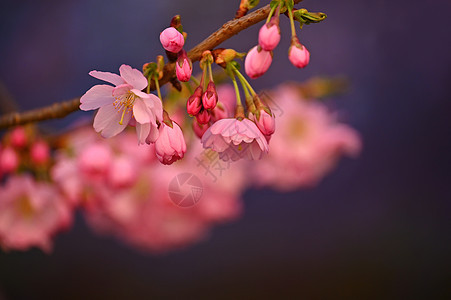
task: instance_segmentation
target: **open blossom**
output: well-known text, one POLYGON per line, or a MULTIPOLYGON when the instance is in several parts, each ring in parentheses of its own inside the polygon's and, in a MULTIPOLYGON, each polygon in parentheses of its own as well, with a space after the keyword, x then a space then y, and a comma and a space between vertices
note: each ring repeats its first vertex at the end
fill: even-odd
POLYGON ((186 150, 186 143, 181 129, 177 123, 172 122, 172 127, 163 122, 162 122, 159 129, 159 136, 155 143, 155 149, 157 158, 164 164, 171 164, 176 161, 184 157, 186 150))
POLYGON ((71 210, 69 206, 65 203, 55 189, 51 185, 35 182, 31 177, 25 176, 19 177, 10 177, 4 187, 0 188, 0 246, 5 249, 26 250, 32 247, 38 247, 49 253, 52 247, 52 236, 59 231, 68 227, 72 221, 71 210))
POLYGON ((245 71, 248 76, 253 79, 257 78, 263 75, 269 68, 272 62, 272 52, 264 50, 260 46, 256 46, 250 50, 247 55, 245 61, 245 71))
POLYGON ((160 35, 160 41, 164 49, 170 52, 174 53, 178 53, 183 47, 185 41, 183 36, 178 30, 173 27, 169 27, 162 31, 160 35))
POLYGON ((143 93, 141 90, 147 87, 147 80, 141 72, 126 65, 122 65, 119 70, 120 76, 109 72, 91 71, 89 74, 94 77, 109 82, 116 86, 104 85, 96 85, 86 92, 80 99, 81 104, 79 109, 86 110, 91 110, 100 108, 94 120, 94 129, 102 134, 103 137, 108 138, 114 136, 123 131, 133 118, 136 122, 136 128, 138 135, 139 143, 149 142, 147 137, 157 134, 157 128, 156 121, 162 121, 162 104, 160 99, 155 95, 143 93))
POLYGON ((204 148, 209 148, 214 150, 219 153, 220 158, 226 161, 230 160, 235 161, 241 158, 245 158, 249 160, 253 160, 260 159, 264 153, 269 152, 269 146, 264 136, 257 127, 255 123, 245 118, 241 120, 233 118, 227 118, 215 122, 204 134, 201 139, 204 148))

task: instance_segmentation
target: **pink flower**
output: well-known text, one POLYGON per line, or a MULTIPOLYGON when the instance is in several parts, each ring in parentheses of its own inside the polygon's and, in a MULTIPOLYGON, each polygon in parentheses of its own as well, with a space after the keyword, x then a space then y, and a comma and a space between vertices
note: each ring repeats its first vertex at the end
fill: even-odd
POLYGON ((179 55, 176 64, 176 73, 178 80, 182 81, 183 82, 187 82, 190 80, 192 73, 192 64, 191 60, 187 57, 186 52, 185 50, 182 50, 179 55))
POLYGON ((9 178, 5 186, 0 189, 0 244, 4 249, 26 250, 33 246, 38 247, 47 252, 51 252, 53 235, 59 231, 68 227, 72 220, 71 210, 52 186, 47 184, 37 183, 27 176, 9 178))
POLYGON ((17 154, 12 148, 8 147, 6 148, 1 149, 0 154, 0 169, 1 173, 10 173, 15 171, 18 167, 20 162, 19 163, 19 158, 17 154))
POLYGON ((275 49, 279 42, 281 37, 280 33, 280 29, 278 25, 271 21, 271 22, 262 26, 259 32, 259 44, 262 48, 263 50, 270 51, 274 49, 275 49))
POLYGON ((299 42, 296 36, 292 41, 291 45, 289 49, 289 59, 294 66, 298 68, 303 68, 307 66, 309 62, 310 56, 310 54, 306 47, 299 43, 299 42))
POLYGON ((24 147, 27 143, 27 135, 25 129, 22 127, 17 127, 12 130, 10 138, 11 140, 11 145, 16 148, 20 148, 24 147))
POLYGON ((263 50, 260 46, 256 46, 250 50, 247 55, 245 61, 245 69, 246 73, 250 78, 254 79, 259 77, 263 75, 269 68, 272 62, 272 52, 263 50))
POLYGON ((47 143, 43 141, 38 141, 32 144, 30 152, 31 159, 34 163, 40 165, 45 164, 49 161, 50 155, 50 151, 49 147, 47 143))
POLYGON ((164 49, 170 52, 174 53, 178 53, 183 47, 185 41, 183 36, 178 30, 173 27, 169 27, 164 30, 160 35, 160 41, 164 49))
POLYGON ((202 98, 203 107, 206 109, 213 109, 216 105, 218 100, 218 96, 216 90, 214 82, 210 81, 208 85, 206 90, 203 95, 202 98))
POLYGON ((263 135, 257 127, 256 124, 248 119, 240 120, 233 118, 219 120, 215 123, 206 131, 201 140, 204 148, 210 148, 219 153, 220 158, 226 161, 229 160, 235 161, 241 158, 245 158, 249 160, 253 160, 260 159, 264 153, 268 153, 269 149, 268 143, 263 135))
POLYGON ((100 108, 94 120, 94 129, 102 134, 103 137, 108 138, 116 135, 124 130, 131 120, 133 116, 137 123, 136 127, 139 143, 144 143, 152 130, 157 131, 156 121, 162 121, 162 104, 160 99, 154 95, 141 92, 141 90, 147 87, 147 80, 139 70, 133 69, 127 65, 120 66, 120 76, 109 72, 91 71, 89 74, 94 77, 112 83, 115 87, 108 85, 96 85, 86 92, 80 99, 81 104, 79 109, 86 110, 91 110, 100 108))
POLYGON ((198 86, 190 97, 188 98, 187 103, 187 111, 189 115, 195 116, 198 114, 202 107, 202 102, 201 98, 202 94, 202 87, 198 86))
POLYGON ((112 187, 116 188, 127 187, 131 186, 134 182, 136 178, 136 167, 133 162, 133 159, 125 155, 121 155, 120 157, 115 158, 109 170, 108 178, 110 183, 112 187))
POLYGON ((249 113, 249 119, 250 119, 255 122, 257 126, 263 134, 267 136, 273 134, 275 130, 275 118, 273 114, 269 111, 269 112, 264 109, 259 109, 261 110, 258 110, 256 115, 249 113))
POLYGON ((355 156, 361 151, 361 141, 358 133, 352 128, 337 121, 334 114, 328 110, 326 106, 318 101, 307 100, 302 98, 296 88, 284 85, 276 91, 278 98, 278 105, 284 109, 284 117, 276 119, 277 130, 271 137, 271 153, 254 166, 255 176, 251 177, 260 185, 268 185, 282 191, 293 190, 297 188, 314 186, 335 167, 341 156, 355 156))
POLYGON ((159 136, 155 143, 155 149, 157 158, 164 164, 168 165, 184 157, 186 150, 186 143, 181 129, 177 123, 172 122, 172 127, 163 122, 162 122, 159 129, 159 136))

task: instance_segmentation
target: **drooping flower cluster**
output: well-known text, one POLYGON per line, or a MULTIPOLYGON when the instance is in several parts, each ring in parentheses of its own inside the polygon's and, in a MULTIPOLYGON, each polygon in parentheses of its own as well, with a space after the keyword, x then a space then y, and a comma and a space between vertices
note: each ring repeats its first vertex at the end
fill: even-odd
POLYGON ((303 24, 308 24, 311 22, 318 22, 324 19, 325 15, 323 13, 321 19, 311 19, 312 14, 305 10, 293 11, 293 5, 292 1, 282 1, 273 1, 271 5, 272 7, 265 24, 260 28, 258 39, 258 45, 251 49, 246 57, 245 66, 246 74, 253 79, 260 77, 268 70, 272 62, 273 55, 273 51, 277 46, 281 37, 279 23, 279 15, 282 10, 287 11, 290 20, 291 30, 291 44, 288 51, 288 56, 291 63, 298 68, 303 68, 308 65, 310 58, 310 54, 306 47, 300 43, 295 31, 294 20, 301 22, 301 29, 303 24), (309 18, 306 20, 303 18, 306 14, 309 18))

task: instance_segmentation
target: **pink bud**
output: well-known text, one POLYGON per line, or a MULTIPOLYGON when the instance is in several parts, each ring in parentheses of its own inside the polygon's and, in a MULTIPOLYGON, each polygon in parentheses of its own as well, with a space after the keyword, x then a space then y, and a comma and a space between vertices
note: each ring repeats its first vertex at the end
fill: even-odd
POLYGON ((275 49, 279 42, 281 37, 280 33, 280 29, 278 25, 272 22, 268 22, 270 23, 263 25, 259 32, 259 44, 262 48, 263 50, 270 51, 274 49, 275 49))
POLYGON ((202 102, 201 98, 202 94, 202 87, 200 86, 196 88, 193 94, 188 98, 187 105, 187 111, 189 115, 195 116, 198 114, 202 107, 202 102))
POLYGON ((184 157, 186 150, 186 143, 181 129, 177 123, 172 122, 172 128, 166 124, 167 123, 162 122, 159 129, 159 136, 155 143, 155 147, 156 155, 160 162, 164 164, 169 165, 178 160, 184 157))
POLYGON ((272 52, 263 50, 260 46, 256 46, 250 50, 247 55, 245 61, 245 69, 246 73, 250 78, 254 79, 259 77, 265 73, 271 65, 272 61, 272 52))
POLYGON ((218 100, 218 96, 216 90, 214 82, 210 81, 205 92, 202 97, 202 99, 203 107, 206 109, 213 109, 216 105, 218 100))
POLYGON ((196 116, 197 121, 201 124, 207 124, 210 120, 211 117, 208 111, 204 109, 202 109, 196 116))
POLYGON ((291 45, 289 49, 289 59, 294 66, 298 68, 303 68, 307 66, 309 62, 310 56, 310 54, 306 47, 299 43, 298 39, 296 37, 292 39, 292 41, 291 45))
POLYGON ((19 160, 18 156, 15 151, 11 148, 3 148, 0 154, 0 169, 2 173, 9 173, 13 172, 18 168, 19 164, 19 160))
POLYGON ((255 122, 260 131, 266 136, 272 135, 274 133, 275 129, 275 119, 272 113, 270 114, 265 110, 264 109, 260 109, 257 114, 257 116, 251 113, 249 113, 249 119, 250 119, 255 122))
POLYGON ((176 29, 172 27, 169 27, 164 30, 160 35, 160 41, 164 49, 170 52, 177 53, 182 49, 185 41, 183 35, 176 29))
POLYGON ((179 55, 176 64, 176 73, 178 80, 182 81, 183 82, 188 82, 192 74, 192 64, 191 60, 187 57, 186 53, 187 52, 182 49, 182 50, 179 55))
POLYGON ((43 141, 36 141, 32 146, 30 152, 31 160, 36 164, 41 165, 47 163, 49 159, 50 155, 50 150, 48 144, 43 141))
POLYGON ((25 146, 27 142, 27 136, 24 128, 22 127, 16 127, 11 133, 11 143, 13 147, 17 148, 21 148, 25 146))
POLYGON ((201 139, 203 135, 207 130, 210 126, 209 124, 200 124, 195 120, 194 120, 192 125, 194 133, 197 134, 195 135, 201 139))

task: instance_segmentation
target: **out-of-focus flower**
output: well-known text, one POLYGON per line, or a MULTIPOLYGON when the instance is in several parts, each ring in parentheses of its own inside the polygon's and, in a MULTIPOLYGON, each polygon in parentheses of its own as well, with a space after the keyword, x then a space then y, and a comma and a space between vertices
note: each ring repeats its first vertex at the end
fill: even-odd
POLYGON ((183 35, 176 29, 172 27, 169 27, 162 31, 160 35, 160 41, 164 49, 168 51, 173 53, 177 53, 182 50, 185 41, 183 35))
POLYGON ((47 252, 51 251, 52 247, 52 238, 55 233, 68 227, 71 223, 72 219, 70 207, 63 200, 57 192, 54 187, 48 184, 35 182, 31 177, 25 176, 19 177, 10 177, 4 187, 0 188, 0 243, 1 247, 7 250, 26 250, 32 247, 38 247, 47 252))
POLYGON ((47 143, 41 140, 38 141, 33 143, 30 150, 30 157, 32 161, 36 164, 41 165, 45 164, 49 161, 50 157, 50 151, 49 147, 47 143))
POLYGON ((159 131, 159 136, 155 143, 155 150, 157 158, 164 164, 168 165, 178 160, 183 158, 186 151, 186 143, 181 129, 177 123, 171 121, 172 127, 163 122, 160 126, 159 131))
POLYGON ((256 46, 250 50, 247 55, 245 59, 245 71, 248 76, 253 79, 257 78, 263 75, 269 68, 272 62, 272 52, 263 50, 260 46, 256 46))
POLYGON ((318 102, 308 101, 302 98, 295 89, 289 86, 282 86, 276 90, 278 97, 278 104, 284 111, 283 117, 276 119, 277 130, 272 136, 271 143, 272 147, 269 155, 256 164, 254 169, 256 176, 253 177, 259 185, 268 185, 283 191, 317 184, 336 164, 339 158, 344 155, 355 156, 360 152, 361 142, 358 133, 353 129, 346 125, 339 123, 325 105, 318 102))
POLYGON ((91 110, 100 108, 94 120, 94 129, 102 134, 103 137, 108 138, 114 136, 123 131, 129 123, 133 116, 137 123, 136 127, 140 143, 145 143, 147 136, 157 129, 156 121, 162 121, 162 104, 160 99, 156 95, 143 93, 141 90, 147 87, 147 80, 139 70, 133 69, 127 65, 120 66, 120 76, 109 72, 91 71, 89 74, 94 77, 112 83, 115 87, 108 85, 96 85, 86 92, 80 99, 81 104, 79 109, 86 110, 91 110))
POLYGON ((297 67, 298 68, 303 68, 307 66, 309 62, 310 58, 310 54, 306 47, 300 43, 297 37, 296 37, 292 39, 291 45, 289 49, 289 59, 293 65, 297 67))
POLYGON ((207 149, 209 148, 219 153, 220 158, 226 161, 229 160, 235 161, 241 158, 245 158, 249 160, 253 160, 260 159, 264 153, 269 152, 269 147, 265 138, 258 128, 255 123, 245 118, 241 120, 233 118, 218 120, 206 131, 202 138, 203 147, 207 149))
POLYGON ((18 167, 20 162, 19 163, 19 158, 15 150, 14 150, 10 147, 6 147, 2 149, 0 149, 0 172, 3 173, 10 173, 15 171, 18 167))
POLYGON ((275 49, 279 42, 281 37, 280 33, 280 29, 278 23, 278 18, 277 16, 277 21, 274 21, 276 17, 273 17, 272 21, 262 26, 259 32, 259 44, 262 48, 263 50, 270 51, 275 49))
POLYGON ((112 152, 109 146, 104 143, 97 142, 89 145, 79 153, 78 159, 78 163, 81 170, 87 175, 95 177, 100 176, 104 176, 108 172, 111 165, 112 159, 112 152))
POLYGON ((180 53, 176 62, 176 73, 178 80, 182 81, 183 82, 187 82, 190 80, 192 73, 192 63, 190 59, 188 57, 185 50, 181 50, 180 53))

